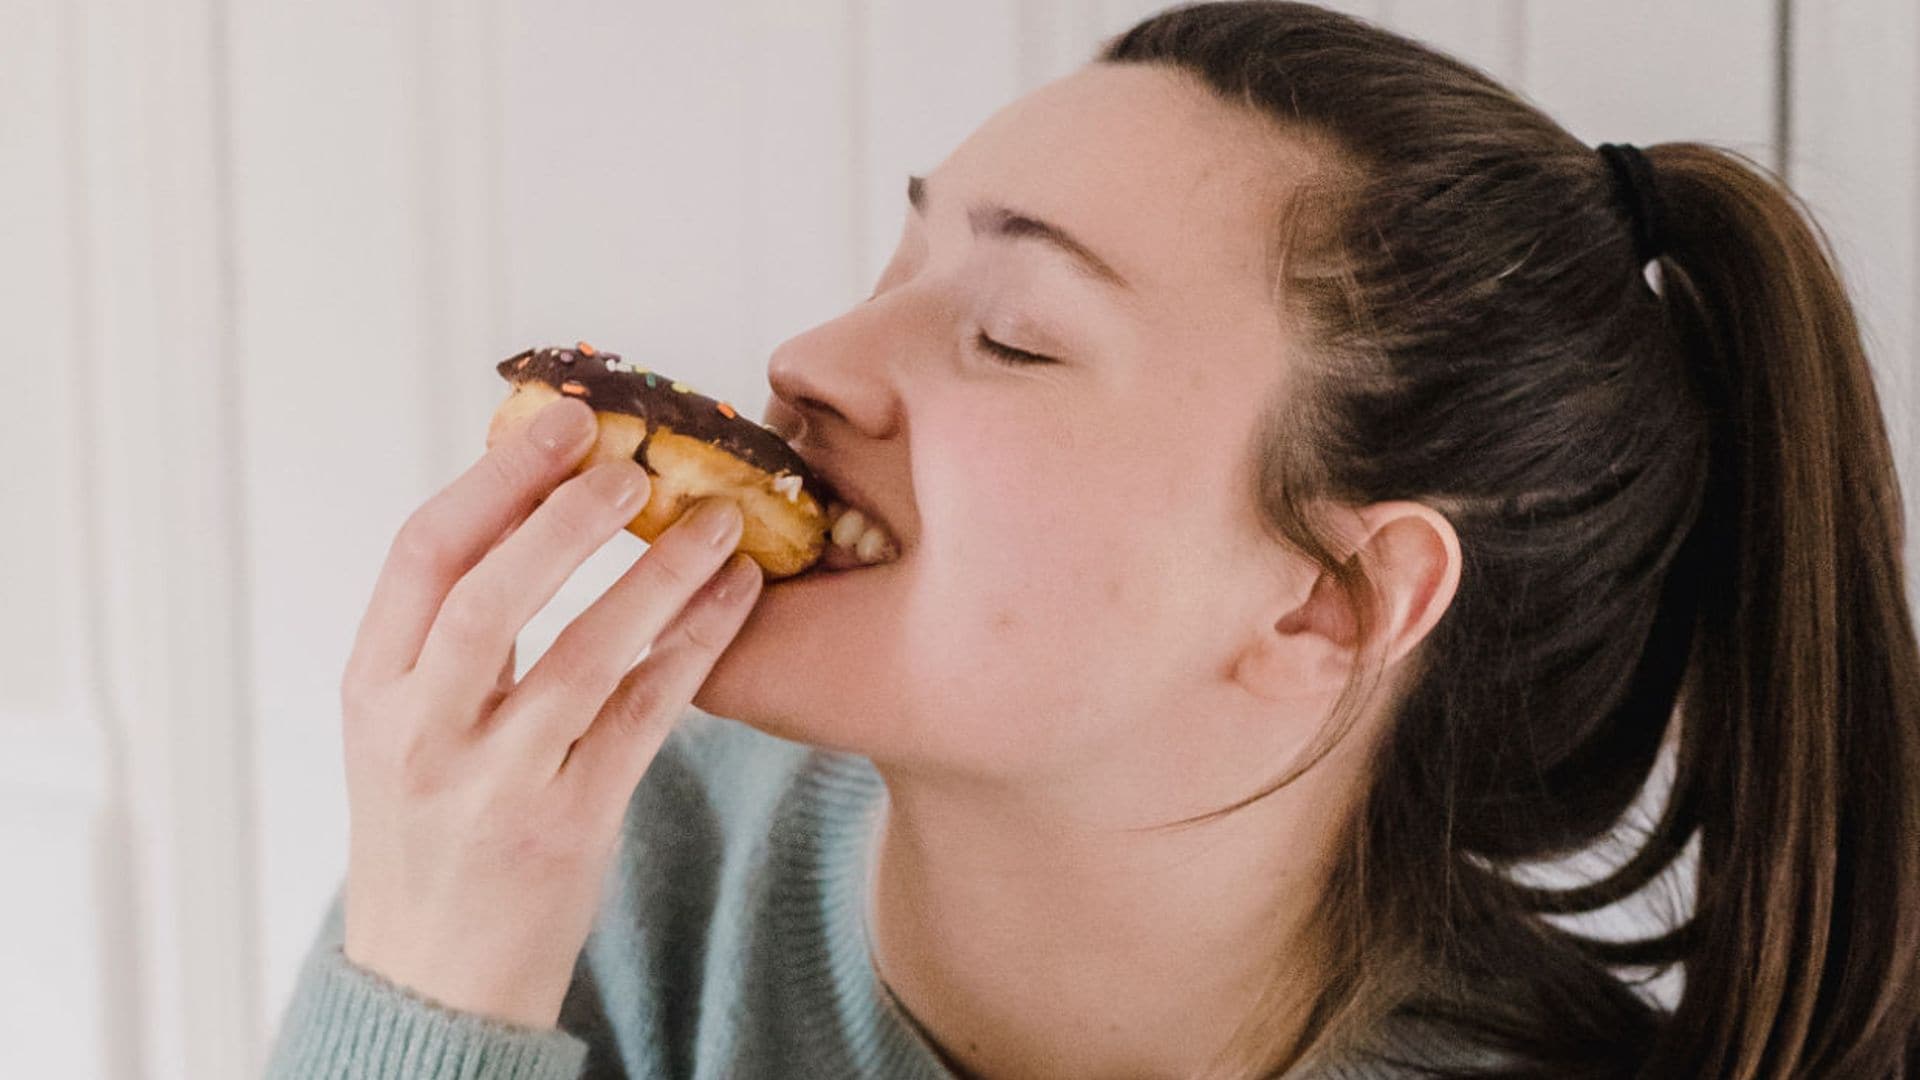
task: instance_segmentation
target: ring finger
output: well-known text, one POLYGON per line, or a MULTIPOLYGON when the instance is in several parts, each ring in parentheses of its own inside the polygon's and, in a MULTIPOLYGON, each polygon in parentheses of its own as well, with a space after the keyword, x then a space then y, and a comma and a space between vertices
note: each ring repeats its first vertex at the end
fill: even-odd
POLYGON ((741 514, 733 502, 709 498, 675 524, 613 586, 564 629, 544 655, 539 658, 495 716, 493 724, 512 732, 510 754, 536 754, 558 766, 568 745, 582 733, 635 662, 728 558, 741 532, 741 514))
POLYGON ((482 697, 494 687, 504 657, 526 623, 549 601, 579 565, 631 519, 649 494, 645 473, 636 463, 603 463, 560 485, 529 517, 483 558, 448 593, 423 646, 413 675, 425 681, 427 694, 455 709, 455 715, 472 717, 482 697))

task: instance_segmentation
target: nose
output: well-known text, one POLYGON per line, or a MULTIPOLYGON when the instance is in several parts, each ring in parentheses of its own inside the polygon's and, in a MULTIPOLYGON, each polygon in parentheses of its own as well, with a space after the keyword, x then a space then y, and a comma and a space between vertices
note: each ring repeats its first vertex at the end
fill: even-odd
POLYGON ((790 442, 821 438, 820 427, 844 425, 869 438, 886 438, 897 427, 899 406, 891 365, 886 362, 890 347, 886 328, 868 319, 871 325, 857 326, 859 314, 851 312, 804 332, 778 345, 769 359, 768 378, 772 393, 766 409, 766 425, 790 442))

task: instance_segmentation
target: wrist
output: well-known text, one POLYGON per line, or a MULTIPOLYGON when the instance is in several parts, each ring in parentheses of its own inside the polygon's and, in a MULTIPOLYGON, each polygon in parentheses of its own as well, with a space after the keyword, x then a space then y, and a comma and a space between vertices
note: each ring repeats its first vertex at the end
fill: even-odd
POLYGON ((553 963, 499 963, 496 957, 485 963, 471 963, 464 957, 453 960, 406 951, 356 947, 353 943, 343 943, 342 952, 347 962, 442 1008, 531 1031, 545 1031, 557 1029, 560 1009, 570 977, 570 967, 555 974, 553 963))

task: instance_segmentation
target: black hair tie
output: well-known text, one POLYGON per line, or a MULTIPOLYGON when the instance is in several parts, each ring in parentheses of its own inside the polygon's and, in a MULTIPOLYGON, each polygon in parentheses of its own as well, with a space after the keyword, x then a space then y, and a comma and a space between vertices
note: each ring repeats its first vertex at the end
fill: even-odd
POLYGON ((1652 166, 1641 151, 1632 144, 1600 144, 1598 151, 1609 167, 1616 196, 1625 206, 1632 220, 1636 256, 1642 265, 1663 253, 1665 249, 1664 224, 1664 207, 1658 191, 1652 166))

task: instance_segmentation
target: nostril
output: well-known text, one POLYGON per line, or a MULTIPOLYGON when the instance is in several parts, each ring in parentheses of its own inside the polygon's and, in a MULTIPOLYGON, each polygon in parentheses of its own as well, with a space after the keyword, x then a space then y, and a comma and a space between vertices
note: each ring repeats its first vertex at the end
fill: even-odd
POLYGON ((774 396, 769 402, 765 410, 762 425, 789 444, 796 443, 806 433, 807 425, 804 415, 779 398, 774 396))
POLYGON ((797 422, 803 436, 809 431, 813 416, 828 417, 843 423, 851 423, 850 419, 835 406, 811 395, 802 395, 797 398, 794 410, 799 418, 797 422))

